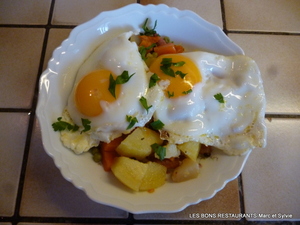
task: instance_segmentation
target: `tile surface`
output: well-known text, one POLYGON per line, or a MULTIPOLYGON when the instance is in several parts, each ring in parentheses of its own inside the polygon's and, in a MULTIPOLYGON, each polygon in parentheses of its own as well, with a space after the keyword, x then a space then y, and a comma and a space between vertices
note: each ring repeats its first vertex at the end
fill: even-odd
MULTIPOLYGON (((292 219, 296 220, 300 220, 300 197, 299 193, 300 187, 300 166, 299 162, 300 158, 299 150, 300 142, 299 136, 300 128, 300 119, 272 119, 271 122, 267 121, 268 135, 268 146, 264 149, 258 149, 252 152, 242 174, 245 203, 245 209, 246 213, 259 213, 268 215, 272 214, 276 214, 276 219, 280 219, 280 214, 285 214, 292 215, 292 219)), ((251 218, 248 220, 259 220, 262 218, 251 218)))
POLYGON ((75 25, 83 23, 91 19, 96 16, 103 11, 113 10, 124 6, 131 3, 136 3, 136 0, 112 0, 108 1, 104 0, 87 0, 83 1, 79 0, 59 0, 61 1, 56 1, 54 11, 53 17, 52 24, 64 24, 75 25))
POLYGON ((51 0, 0 0, 0 24, 29 24, 33 25, 42 24, 47 24, 49 15, 51 0))
POLYGON ((0 141, 1 145, 0 150, 1 157, 0 158, 0 163, 1 167, 0 174, 0 216, 12 216, 14 212, 15 205, 17 194, 22 164, 28 125, 29 116, 25 113, 0 113, 0 141))
POLYGON ((22 200, 21 204, 20 213, 21 216, 64 217, 91 217, 122 218, 127 217, 127 212, 117 209, 99 204, 94 202, 87 197, 84 192, 78 189, 72 184, 63 178, 59 170, 55 165, 51 157, 47 155, 43 148, 41 140, 39 124, 37 122, 34 130, 27 167, 22 200))
POLYGON ((180 10, 192 10, 204 19, 211 23, 212 23, 220 27, 223 27, 220 2, 219 0, 185 0, 186 1, 178 0, 141 0, 140 3, 144 5, 151 4, 165 4, 169 6, 170 7, 175 7, 179 9, 180 10))
POLYGON ((246 55, 254 59, 257 63, 261 71, 263 81, 267 100, 266 113, 281 113, 300 114, 300 95, 295 93, 299 93, 300 85, 300 75, 299 77, 300 70, 298 65, 300 57, 300 36, 295 36, 273 35, 274 36, 259 34, 229 34, 229 37, 235 42, 242 47, 246 55))
POLYGON ((24 28, 0 28, 0 43, 2 43, 0 49, 0 92, 0 107, 5 108, 30 108, 36 82, 44 35, 44 29, 24 28))
POLYGON ((253 0, 249 1, 231 0, 224 0, 227 28, 229 30, 266 31, 287 32, 300 32, 300 1, 296 0, 253 0))

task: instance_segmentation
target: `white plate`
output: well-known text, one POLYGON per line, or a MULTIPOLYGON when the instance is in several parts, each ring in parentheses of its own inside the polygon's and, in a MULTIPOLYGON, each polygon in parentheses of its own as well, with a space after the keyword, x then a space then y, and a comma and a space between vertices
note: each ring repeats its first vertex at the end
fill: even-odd
POLYGON ((201 175, 196 179, 181 183, 167 183, 153 193, 144 192, 136 193, 130 191, 117 181, 112 174, 105 172, 100 165, 93 162, 89 153, 77 156, 63 146, 60 140, 58 132, 54 132, 51 124, 60 116, 66 104, 68 96, 73 84, 74 75, 83 61, 99 43, 103 39, 112 32, 119 30, 127 31, 139 29, 147 17, 152 24, 157 20, 158 24, 156 29, 159 34, 168 36, 177 43, 181 43, 188 49, 199 49, 215 53, 226 55, 244 54, 242 49, 231 41, 220 28, 207 22, 191 11, 183 11, 163 5, 151 5, 143 6, 139 4, 132 4, 119 9, 102 13, 93 19, 75 28, 67 39, 55 50, 47 68, 41 76, 37 114, 41 127, 43 145, 46 151, 54 160, 56 165, 60 170, 65 179, 72 182, 77 188, 81 189, 94 201, 119 208, 133 213, 164 212, 175 212, 180 211, 192 204, 211 198, 229 182, 237 177, 240 173, 250 153, 242 156, 229 156, 217 151, 213 153, 218 160, 208 159, 204 160, 201 175))

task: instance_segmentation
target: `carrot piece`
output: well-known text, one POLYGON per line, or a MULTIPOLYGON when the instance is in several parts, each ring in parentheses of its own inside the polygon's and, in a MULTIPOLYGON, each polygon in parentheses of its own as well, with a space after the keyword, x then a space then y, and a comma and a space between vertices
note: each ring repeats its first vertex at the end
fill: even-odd
POLYGON ((158 55, 168 54, 172 54, 176 53, 175 45, 173 43, 169 43, 167 44, 155 47, 154 50, 158 55))
POLYGON ((158 42, 159 41, 161 37, 159 36, 150 36, 142 35, 140 36, 139 36, 141 40, 140 44, 138 45, 141 46, 148 47, 153 44, 158 42))
POLYGON ((100 149, 102 157, 102 164, 105 171, 110 171, 114 160, 114 158, 118 156, 118 154, 116 151, 116 149, 120 143, 124 140, 124 138, 126 137, 122 136, 115 139, 109 143, 102 143, 100 147, 100 149))
POLYGON ((115 158, 118 156, 117 152, 113 151, 111 152, 107 151, 103 151, 102 154, 102 165, 105 171, 107 172, 111 171, 111 167, 113 163, 115 158))
POLYGON ((179 45, 175 45, 176 53, 180 53, 184 52, 184 50, 183 46, 179 45))

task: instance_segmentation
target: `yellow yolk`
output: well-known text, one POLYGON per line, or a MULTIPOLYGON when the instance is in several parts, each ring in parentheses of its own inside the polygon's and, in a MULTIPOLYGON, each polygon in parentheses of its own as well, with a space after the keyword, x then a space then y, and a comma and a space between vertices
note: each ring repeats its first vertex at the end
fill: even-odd
POLYGON ((165 90, 165 95, 168 97, 178 97, 183 96, 192 91, 194 85, 202 81, 201 75, 199 70, 193 61, 186 57, 178 54, 168 54, 160 56, 151 64, 150 69, 151 72, 156 73, 161 80, 169 80, 170 82, 169 86, 165 90), (175 77, 165 74, 160 67, 162 66, 162 60, 165 58, 171 58, 173 63, 184 62, 185 64, 181 66, 176 66, 172 65, 170 68, 176 73, 176 71, 180 71, 181 73, 186 74, 183 78, 179 75, 175 74, 175 77))
POLYGON ((76 105, 79 111, 84 115, 92 117, 100 115, 103 111, 99 101, 104 101, 110 103, 114 102, 118 97, 120 93, 120 85, 116 85, 115 92, 116 98, 114 98, 108 89, 109 87, 109 78, 111 73, 115 80, 115 76, 110 71, 106 70, 96 70, 84 76, 78 84, 75 93, 75 99, 76 105))

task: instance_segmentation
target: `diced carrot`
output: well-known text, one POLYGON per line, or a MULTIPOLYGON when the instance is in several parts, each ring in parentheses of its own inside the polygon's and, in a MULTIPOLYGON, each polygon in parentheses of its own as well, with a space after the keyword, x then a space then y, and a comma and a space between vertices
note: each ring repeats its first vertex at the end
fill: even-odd
POLYGON ((110 151, 103 151, 102 154, 102 165, 105 171, 108 172, 111 170, 111 167, 114 161, 115 157, 119 156, 118 155, 116 151, 108 152, 110 151))
POLYGON ((114 160, 114 158, 118 156, 118 154, 116 151, 116 149, 120 143, 124 140, 125 137, 123 136, 120 137, 115 139, 109 143, 103 143, 100 145, 100 149, 102 157, 102 164, 105 171, 110 171, 114 160))
POLYGON ((108 143, 102 143, 101 146, 101 150, 104 151, 115 151, 115 150, 118 146, 125 138, 125 136, 121 136, 117 138, 108 143))
POLYGON ((184 52, 184 50, 183 46, 179 45, 175 45, 176 53, 180 53, 184 52))
POLYGON ((169 43, 167 44, 155 47, 154 50, 158 55, 159 57, 159 55, 168 54, 172 54, 176 53, 175 45, 173 43, 169 43))
POLYGON ((148 47, 155 43, 157 43, 160 39, 162 37, 158 36, 150 36, 142 35, 140 36, 139 36, 141 40, 140 44, 139 45, 139 46, 148 47))

